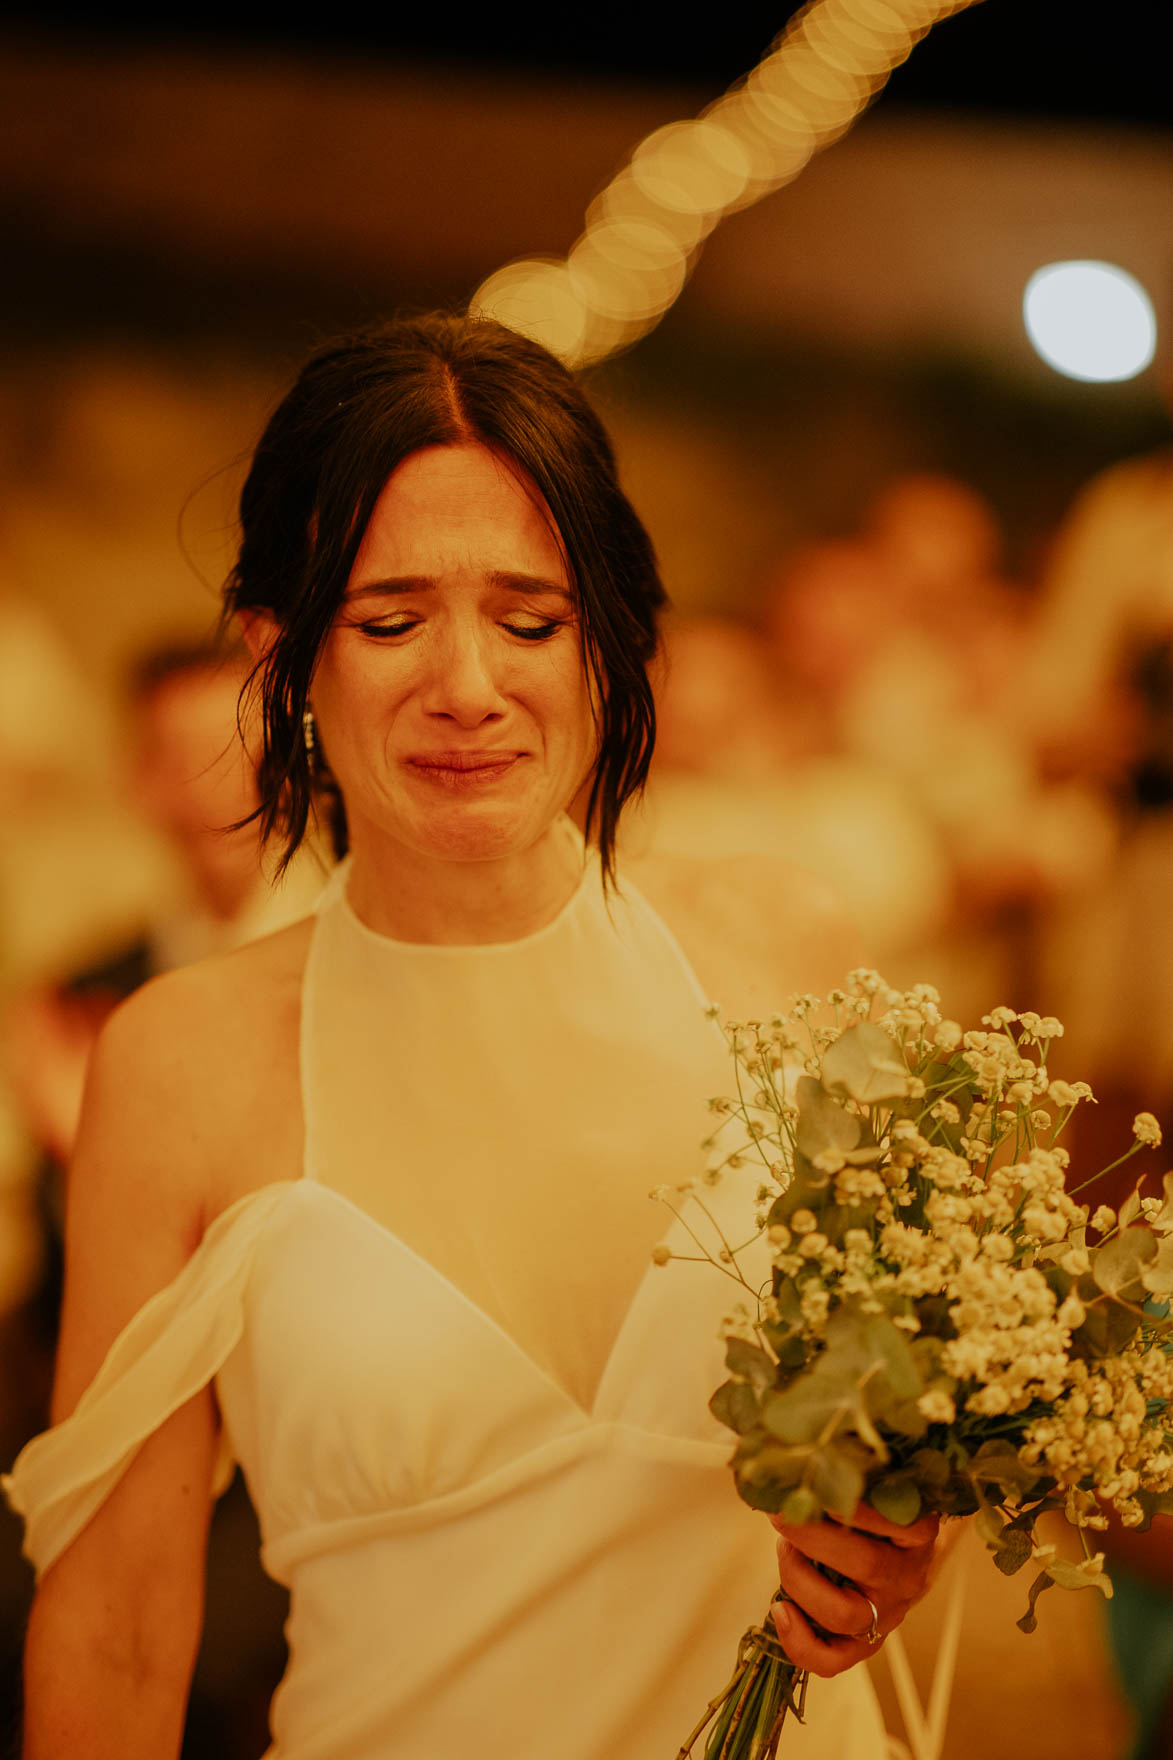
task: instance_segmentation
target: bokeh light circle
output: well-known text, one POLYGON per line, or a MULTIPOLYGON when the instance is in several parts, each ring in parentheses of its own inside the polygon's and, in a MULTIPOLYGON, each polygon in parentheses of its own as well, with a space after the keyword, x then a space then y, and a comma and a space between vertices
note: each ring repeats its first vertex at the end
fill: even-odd
POLYGON ((1053 263, 1035 272, 1027 283, 1023 300, 1024 324, 1034 348, 1047 363, 1067 377, 1089 382, 1109 382, 1131 379, 1151 363, 1156 349, 1157 324, 1152 303, 1141 284, 1125 270, 1103 261, 1082 260, 1053 263))

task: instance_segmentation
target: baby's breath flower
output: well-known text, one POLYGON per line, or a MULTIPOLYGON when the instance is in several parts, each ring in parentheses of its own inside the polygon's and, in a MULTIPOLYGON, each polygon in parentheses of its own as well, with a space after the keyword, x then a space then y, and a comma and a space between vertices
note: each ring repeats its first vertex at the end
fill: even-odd
POLYGON ((1117 1219, 1114 1210, 1105 1204, 1100 1204, 1091 1218, 1091 1225, 1098 1233, 1105 1234, 1115 1229, 1117 1219))
POLYGON ((1076 1294, 1072 1291, 1058 1309, 1056 1317, 1059 1324, 1069 1329, 1074 1330, 1081 1326, 1086 1318, 1086 1309, 1076 1294))
POLYGON ((1080 1097, 1073 1085, 1061 1080, 1055 1079, 1049 1085, 1047 1091, 1048 1098, 1056 1105, 1064 1108, 1076 1105, 1080 1097))
POLYGON ((872 1243, 871 1237, 867 1230, 860 1228, 853 1228, 846 1231, 843 1244, 848 1252, 858 1254, 870 1254, 872 1243))
POLYGON ((1037 1109, 1031 1112, 1031 1122, 1034 1129, 1041 1132, 1050 1129, 1053 1122, 1052 1115, 1043 1109, 1037 1109))
POLYGON ((1153 1113, 1143 1112, 1137 1115, 1133 1122, 1133 1133, 1139 1143, 1146 1146, 1159 1146, 1162 1140, 1161 1128, 1153 1113))
POLYGON ((838 1149, 831 1147, 820 1151, 813 1158, 813 1164, 819 1171, 832 1175, 837 1173, 846 1165, 844 1153, 838 1149))
POLYGON ((733 1103, 728 1097, 714 1097, 707 1100, 707 1108, 711 1113, 719 1115, 727 1115, 733 1112, 733 1103))
POLYGON ((959 1109, 954 1102, 947 1100, 939 1100, 930 1109, 931 1116, 941 1122, 948 1124, 959 1124, 961 1116, 959 1109))
POLYGON ((662 1202, 667 1200, 669 1196, 669 1187, 665 1184, 660 1184, 651 1190, 648 1195, 652 1200, 662 1202))
POLYGON ((953 1424, 956 1416, 955 1402, 943 1388, 931 1388, 917 1399, 917 1407, 925 1418, 931 1423, 953 1424))
POLYGON ((771 1245, 779 1249, 785 1249, 791 1242, 791 1232, 784 1224, 774 1224, 769 1227, 767 1237, 771 1245))
POLYGON ((653 1247, 651 1257, 653 1264, 657 1266, 666 1266, 673 1256, 669 1248, 661 1243, 653 1247))
POLYGON ((810 1233, 817 1228, 817 1219, 814 1213, 808 1208, 800 1208, 793 1212, 790 1219, 790 1225, 793 1232, 801 1235, 810 1233))
POLYGON ((1054 1016, 1046 1016, 1039 1022, 1038 1035, 1039 1039, 1051 1040, 1064 1036, 1064 1025, 1054 1016))
POLYGON ((817 1258, 824 1252, 828 1245, 827 1236, 817 1231, 805 1235, 802 1239, 799 1250, 803 1257, 809 1259, 817 1258))
POLYGON ((957 1050, 962 1040, 963 1032, 959 1022, 947 1019, 940 1022, 933 1035, 933 1041, 936 1047, 948 1055, 957 1050))

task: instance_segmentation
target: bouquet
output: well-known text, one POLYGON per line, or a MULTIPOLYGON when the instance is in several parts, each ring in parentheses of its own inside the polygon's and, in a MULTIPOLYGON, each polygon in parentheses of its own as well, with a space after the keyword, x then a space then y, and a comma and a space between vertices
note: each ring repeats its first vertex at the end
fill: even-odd
MULTIPOLYGON (((848 1521, 860 1500, 901 1525, 925 1511, 972 1516, 1002 1572, 1034 1567, 1022 1630, 1034 1630, 1037 1597, 1051 1585, 1112 1591, 1087 1533, 1107 1526, 1106 1504, 1138 1528, 1173 1508, 1173 1320, 1166 1317, 1173 1286, 1173 1173, 1157 1197, 1134 1191, 1117 1213, 1101 1202, 1093 1208, 1065 1185, 1069 1154, 1057 1141, 1077 1105, 1093 1098, 1087 1084, 1051 1079, 1046 1056, 1062 1029, 1057 1020, 997 1007, 974 1032, 942 1018, 935 989, 893 992, 875 972, 858 971, 823 1003, 803 996, 767 1023, 726 1024, 737 1095, 708 1102, 721 1121, 704 1146, 717 1152, 707 1178, 754 1157, 762 1167, 757 1223, 769 1242, 772 1273, 760 1289, 742 1275, 738 1248, 721 1236, 694 1181, 679 1189, 697 1213, 688 1226, 703 1255, 741 1283, 745 1297, 723 1325, 728 1374, 709 1407, 737 1437, 731 1463, 737 1491, 748 1505, 802 1524, 832 1512, 848 1521), (1069 1560, 1035 1536, 1038 1517, 1054 1509, 1075 1528, 1082 1556, 1069 1560)), ((806 1675, 789 1661, 768 1618, 743 1636, 732 1681, 711 1703, 679 1754, 687 1757, 709 1725, 704 1760, 773 1760, 787 1714, 801 1718, 806 1675)), ((1127 1154, 1161 1141, 1155 1117, 1140 1113, 1127 1154)))

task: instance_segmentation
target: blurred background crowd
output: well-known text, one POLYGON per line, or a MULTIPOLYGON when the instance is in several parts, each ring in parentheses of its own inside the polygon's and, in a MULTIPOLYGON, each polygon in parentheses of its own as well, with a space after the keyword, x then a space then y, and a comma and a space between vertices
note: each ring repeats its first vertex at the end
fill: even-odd
MULTIPOLYGON (((1173 1128, 1173 315, 1173 125, 1140 8, 1126 46, 1064 5, 987 0, 922 43, 872 113, 787 187, 722 225, 660 329, 589 376, 662 559, 674 606, 657 679, 660 738, 648 795, 626 830, 629 849, 782 853, 826 878, 855 914, 869 958, 893 983, 936 983, 947 1013, 968 1023, 1000 1001, 1063 1020, 1054 1073, 1090 1081, 1100 1101, 1075 1152, 1110 1161, 1142 1106, 1173 1128), (1146 283, 1164 329, 1154 365, 1122 384, 1061 379, 1033 353, 1021 325, 1022 289, 1034 269, 1059 258, 1104 258, 1146 283)), ((242 460, 290 366, 330 328, 395 307, 458 301, 511 256, 566 250, 592 197, 643 135, 699 110, 760 56, 790 9, 753 8, 696 40, 601 13, 575 36, 485 20, 456 49, 420 21, 371 36, 273 33, 242 16, 146 29, 115 11, 100 33, 64 8, 39 8, 0 37, 0 219, 8 248, 0 311, 0 1450, 4 1464, 45 1420, 59 1285, 62 1184, 91 1040, 111 1006, 149 975, 303 914, 324 874, 313 851, 273 888, 252 826, 253 777, 236 726, 244 660, 215 622, 242 460)), ((977 1560, 947 1755, 1125 1756, 1137 1724, 1093 1596, 1071 1597, 1027 1640, 1012 1628, 1023 1594, 977 1560), (1002 1699, 996 1740, 979 1724, 993 1680, 1002 1699)), ((185 1754, 247 1760, 264 1749, 266 1696, 280 1670, 280 1595, 246 1564, 256 1538, 239 1488, 220 1507, 210 1568, 212 1609, 185 1754)), ((19 1634, 29 1591, 14 1521, 0 1523, 0 1731, 17 1729, 19 1634)), ((909 1633, 916 1666, 931 1667, 933 1610, 909 1633)))

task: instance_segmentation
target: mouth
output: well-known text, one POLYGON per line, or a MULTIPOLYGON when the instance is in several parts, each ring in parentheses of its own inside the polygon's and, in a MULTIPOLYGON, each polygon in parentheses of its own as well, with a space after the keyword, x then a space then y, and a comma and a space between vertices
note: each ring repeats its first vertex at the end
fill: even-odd
POLYGON ((409 758, 408 766, 425 781, 442 786, 459 789, 491 784, 504 777, 525 754, 520 752, 468 752, 456 751, 409 758))
POLYGON ((453 751, 425 756, 413 757, 408 760, 411 765, 422 770, 441 770, 463 773, 504 769, 513 764, 522 754, 516 751, 504 752, 483 752, 453 751))

